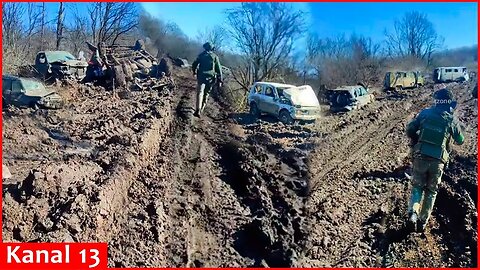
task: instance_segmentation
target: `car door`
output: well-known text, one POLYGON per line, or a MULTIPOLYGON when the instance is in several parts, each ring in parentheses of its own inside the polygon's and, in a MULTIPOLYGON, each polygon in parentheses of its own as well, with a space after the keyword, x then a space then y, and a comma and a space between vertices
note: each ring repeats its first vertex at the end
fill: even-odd
POLYGON ((11 100, 12 81, 11 79, 10 79, 2 79, 2 93, 3 101, 10 102, 11 100))
POLYGON ((257 104, 257 108, 259 108, 260 110, 259 105, 260 101, 260 97, 262 94, 263 89, 261 85, 259 84, 254 84, 251 89, 250 96, 250 103, 255 102, 253 103, 257 104))
POLYGON ((415 73, 413 72, 410 72, 406 73, 406 83, 405 87, 414 87, 415 85, 416 80, 415 77, 415 73))
POLYGON ((364 98, 365 96, 366 104, 371 103, 375 98, 374 96, 371 92, 370 93, 368 88, 362 87, 361 91, 362 91, 364 98))
POLYGON ((272 105, 272 112, 276 114, 278 114, 278 113, 282 107, 285 107, 285 101, 286 103, 288 99, 284 94, 284 89, 277 88, 276 87, 274 92, 275 94, 274 102, 272 105))
POLYGON ((399 78, 397 82, 397 85, 402 85, 400 86, 405 87, 407 83, 406 82, 406 73, 402 72, 401 73, 397 73, 399 74, 399 78))
POLYGON ((12 80, 11 92, 10 99, 13 103, 20 104, 25 104, 24 99, 21 98, 24 96, 24 90, 20 80, 12 80))
POLYGON ((466 68, 462 68, 462 75, 464 79, 468 81, 470 78, 466 68))
POLYGON ((276 98, 275 93, 275 89, 273 86, 269 85, 264 85, 264 90, 261 103, 261 110, 265 112, 270 114, 274 114, 273 109, 274 103, 276 98))
POLYGON ((458 81, 456 80, 460 79, 461 75, 460 77, 459 69, 458 68, 454 68, 453 70, 452 68, 452 80, 454 81, 458 81))
POLYGON ((254 95, 255 97, 255 101, 259 110, 262 112, 265 112, 265 107, 264 103, 265 96, 264 91, 265 93, 265 88, 263 84, 257 84, 255 90, 256 94, 254 95))
POLYGON ((444 70, 446 71, 445 72, 444 81, 449 81, 453 80, 453 69, 449 68, 444 70))

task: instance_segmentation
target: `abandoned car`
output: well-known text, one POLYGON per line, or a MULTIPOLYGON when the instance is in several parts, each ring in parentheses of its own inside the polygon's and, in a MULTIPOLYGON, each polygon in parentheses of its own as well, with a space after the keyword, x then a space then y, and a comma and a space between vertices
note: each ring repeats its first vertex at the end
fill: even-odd
POLYGON ((265 82, 257 82, 252 85, 248 96, 248 100, 250 107, 250 112, 254 117, 258 117, 263 113, 275 116, 282 122, 285 124, 291 124, 298 120, 309 121, 315 121, 318 117, 320 113, 320 106, 317 98, 312 88, 308 85, 298 86, 277 83, 265 82))
POLYGON ((361 107, 374 101, 375 98, 373 94, 369 92, 368 88, 364 86, 359 84, 354 86, 344 86, 333 89, 328 91, 327 96, 329 100, 330 110, 333 112, 341 112, 350 111, 361 107))
POLYGON ((400 90, 408 88, 414 88, 419 87, 425 84, 425 80, 424 76, 419 73, 421 72, 412 72, 414 71, 405 72, 399 71, 401 72, 387 72, 385 76, 384 83, 384 89, 386 90, 393 89, 400 90))
POLYGON ((469 81, 469 74, 466 67, 439 67, 434 70, 433 75, 433 79, 435 83, 457 82, 468 81, 469 81))
POLYGON ((38 107, 50 109, 57 109, 63 107, 64 102, 61 96, 53 90, 48 89, 39 81, 32 79, 8 75, 2 75, 2 100, 3 104, 11 104, 16 106, 37 108, 38 107))
POLYGON ((81 61, 74 57, 71 53, 64 51, 42 51, 37 54, 35 62, 35 69, 47 80, 56 78, 61 79, 69 78, 82 79, 85 75, 88 64, 86 61, 81 61))

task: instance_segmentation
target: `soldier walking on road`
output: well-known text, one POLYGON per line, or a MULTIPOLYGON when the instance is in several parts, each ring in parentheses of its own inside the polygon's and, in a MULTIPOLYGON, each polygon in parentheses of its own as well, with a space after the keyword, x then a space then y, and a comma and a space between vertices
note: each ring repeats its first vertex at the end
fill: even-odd
POLYGON ((209 41, 203 45, 204 50, 197 58, 192 64, 192 68, 193 74, 197 76, 197 93, 195 117, 196 115, 198 118, 205 108, 211 91, 213 86, 217 83, 222 84, 222 74, 220 62, 218 56, 214 53, 214 49, 213 45, 209 41))
POLYGON ((452 138, 454 143, 460 145, 464 143, 464 137, 461 124, 453 114, 456 104, 453 94, 447 89, 442 89, 434 92, 434 99, 435 103, 432 107, 425 109, 418 114, 407 126, 406 132, 411 141, 413 160, 412 188, 408 211, 409 213, 409 226, 419 232, 423 232, 425 229, 433 208, 439 184, 441 180, 444 169, 449 159, 450 142, 452 138), (422 206, 420 204, 423 196, 422 206))

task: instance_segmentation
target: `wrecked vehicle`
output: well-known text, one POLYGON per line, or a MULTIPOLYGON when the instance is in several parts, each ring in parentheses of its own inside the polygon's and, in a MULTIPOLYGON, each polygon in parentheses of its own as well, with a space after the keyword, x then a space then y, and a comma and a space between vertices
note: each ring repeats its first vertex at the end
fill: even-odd
POLYGON ((469 81, 470 77, 466 67, 439 67, 434 69, 433 75, 433 79, 435 83, 460 82, 467 81, 469 81))
POLYGON ((252 85, 248 96, 248 100, 250 107, 250 112, 254 117, 258 117, 263 113, 269 114, 276 117, 285 124, 289 124, 293 123, 297 120, 314 121, 317 119, 320 114, 320 106, 317 98, 313 90, 309 85, 297 86, 285 84, 265 82, 257 82, 252 85))
POLYGON ((175 84, 172 77, 167 76, 163 75, 159 75, 162 77, 158 78, 144 78, 146 79, 135 78, 132 86, 131 87, 132 90, 139 91, 159 91, 166 90, 170 91, 174 89, 175 88, 175 84))
POLYGON ((174 64, 175 65, 179 67, 186 68, 191 67, 191 65, 189 64, 187 59, 181 58, 174 58, 170 57, 170 58, 174 64))
POLYGON ((359 108, 374 101, 375 99, 374 94, 370 93, 368 88, 363 85, 359 84, 354 86, 346 86, 338 87, 332 90, 328 90, 328 96, 330 108, 331 112, 344 112, 359 108))
POLYGON ((387 90, 393 89, 400 90, 408 88, 416 88, 425 85, 425 77, 418 72, 411 71, 407 72, 399 71, 401 72, 387 72, 384 79, 384 89, 387 90))
POLYGON ((87 75, 84 82, 89 82, 97 80, 103 80, 108 86, 115 87, 115 86, 124 88, 129 84, 133 83, 135 78, 155 77, 156 78, 160 77, 163 73, 168 77, 170 73, 170 68, 166 68, 166 64, 157 64, 157 60, 143 48, 142 43, 137 41, 134 46, 126 46, 114 45, 108 46, 104 44, 99 44, 98 47, 86 42, 89 48, 93 53, 88 65, 87 75))
POLYGON ((52 90, 47 88, 39 81, 32 79, 18 77, 10 75, 2 75, 2 98, 3 104, 11 104, 17 106, 24 107, 26 106, 36 108, 38 107, 50 109, 58 109, 64 106, 63 98, 59 94, 52 90))
POLYGON ((65 51, 42 51, 37 54, 35 61, 35 69, 42 75, 45 80, 70 78, 81 79, 85 76, 88 63, 84 61, 79 60, 70 53, 65 51))

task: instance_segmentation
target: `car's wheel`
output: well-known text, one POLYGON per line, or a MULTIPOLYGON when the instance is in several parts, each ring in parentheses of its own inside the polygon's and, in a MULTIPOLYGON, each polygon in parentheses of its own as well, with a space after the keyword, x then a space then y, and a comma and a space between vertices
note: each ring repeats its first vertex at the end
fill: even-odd
POLYGON ((256 104, 257 103, 252 102, 250 105, 250 115, 256 119, 260 117, 260 112, 256 104))
POLYGON ((281 110, 278 117, 281 122, 285 124, 292 124, 294 121, 290 114, 287 110, 281 110))
POLYGON ((396 88, 397 91, 402 91, 403 89, 404 88, 400 85, 396 86, 396 88))

